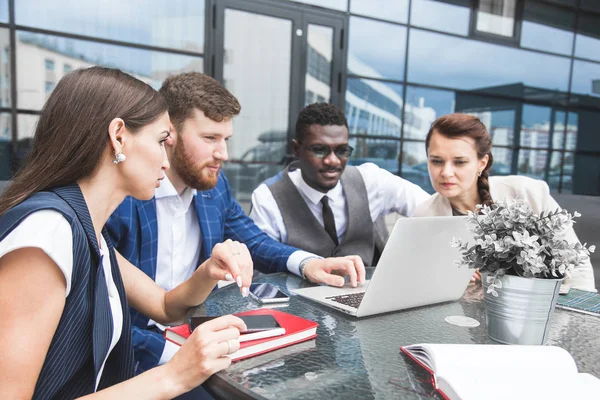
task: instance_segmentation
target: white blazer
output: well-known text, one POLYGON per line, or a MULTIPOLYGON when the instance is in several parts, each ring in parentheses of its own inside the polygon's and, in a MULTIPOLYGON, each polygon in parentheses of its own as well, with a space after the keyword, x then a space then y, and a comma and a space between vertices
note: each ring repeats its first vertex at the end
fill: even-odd
MULTIPOLYGON (((523 176, 491 176, 489 180, 491 197, 495 201, 504 201, 511 198, 521 198, 529 202, 533 212, 538 214, 544 211, 553 211, 560 207, 550 194, 548 186, 546 182, 523 176)), ((449 200, 437 192, 427 200, 419 204, 412 216, 416 217, 431 216, 452 216, 452 209, 449 200)), ((570 283, 573 288, 591 291, 596 291, 593 270, 589 259, 573 273, 571 278, 565 278, 565 282, 570 283)), ((565 239, 570 243, 579 242, 575 232, 572 227, 565 235, 565 239)), ((568 210, 572 212, 576 210, 568 210)))

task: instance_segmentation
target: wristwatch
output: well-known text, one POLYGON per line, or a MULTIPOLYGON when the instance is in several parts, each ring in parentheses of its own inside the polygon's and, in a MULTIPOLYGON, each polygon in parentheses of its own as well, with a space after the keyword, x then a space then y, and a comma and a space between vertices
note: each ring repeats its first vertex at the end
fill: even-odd
POLYGON ((318 257, 312 256, 313 257, 308 257, 302 260, 299 265, 299 271, 300 275, 303 279, 307 280, 309 279, 305 276, 304 271, 305 268, 307 263, 312 260, 316 259, 320 259, 322 257, 318 257))

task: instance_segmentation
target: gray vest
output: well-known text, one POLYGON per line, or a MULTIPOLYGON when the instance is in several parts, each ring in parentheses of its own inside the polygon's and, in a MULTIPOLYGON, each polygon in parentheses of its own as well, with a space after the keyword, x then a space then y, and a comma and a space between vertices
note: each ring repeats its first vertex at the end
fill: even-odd
POLYGON ((371 218, 365 185, 361 175, 357 168, 353 166, 347 166, 341 177, 342 184, 347 203, 348 213, 348 219, 347 230, 341 243, 337 246, 326 232, 324 228, 314 216, 296 187, 288 176, 288 172, 297 168, 298 164, 294 162, 287 167, 282 173, 282 178, 274 184, 268 186, 278 206, 288 233, 288 244, 324 257, 354 255, 359 255, 362 259, 365 266, 370 266, 373 260, 374 252, 374 239, 373 222, 371 218))

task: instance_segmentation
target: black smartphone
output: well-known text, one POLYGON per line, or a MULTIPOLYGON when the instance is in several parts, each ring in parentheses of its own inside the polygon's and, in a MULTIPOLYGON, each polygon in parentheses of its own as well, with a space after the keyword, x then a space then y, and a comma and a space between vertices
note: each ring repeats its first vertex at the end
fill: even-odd
POLYGON ((249 292, 250 296, 254 299, 261 303, 274 303, 285 302, 289 301, 289 296, 280 290, 275 286, 269 283, 254 283, 250 285, 249 292))
MULTIPOLYGON (((275 318, 271 315, 252 315, 250 316, 239 316, 239 318, 243 320, 247 327, 247 330, 241 333, 247 333, 256 332, 274 329, 281 327, 275 318)), ((197 327, 203 323, 209 321, 213 319, 218 318, 217 316, 197 316, 190 318, 190 327, 192 331, 197 327)))
POLYGON ((190 317, 190 321, 189 322, 191 331, 192 331, 197 327, 203 323, 213 319, 218 318, 218 316, 197 316, 195 317, 190 317))
POLYGON ((272 315, 250 315, 248 316, 238 316, 243 320, 247 327, 247 330, 243 333, 247 333, 263 331, 274 329, 281 328, 280 324, 277 321, 272 315))

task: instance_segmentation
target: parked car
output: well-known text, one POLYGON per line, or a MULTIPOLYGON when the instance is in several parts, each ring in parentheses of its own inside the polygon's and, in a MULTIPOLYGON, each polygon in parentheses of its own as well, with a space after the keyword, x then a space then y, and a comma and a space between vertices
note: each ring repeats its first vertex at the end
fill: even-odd
POLYGON ((262 133, 258 138, 259 143, 246 151, 240 159, 226 162, 223 166, 223 170, 229 181, 234 195, 239 201, 244 201, 249 200, 254 189, 265 180, 276 174, 284 168, 284 161, 286 152, 287 136, 287 132, 274 131, 262 133))

